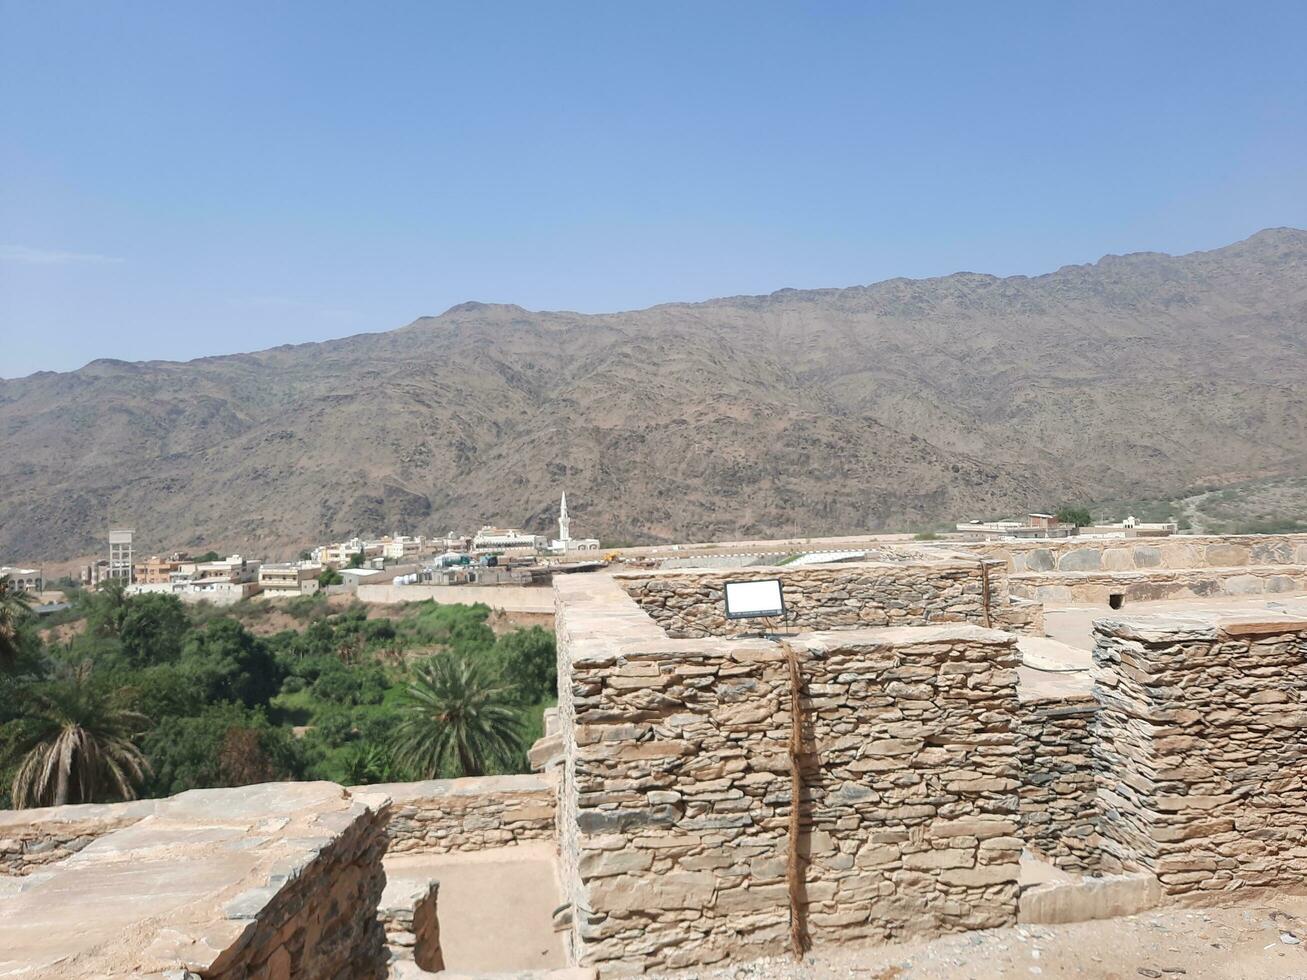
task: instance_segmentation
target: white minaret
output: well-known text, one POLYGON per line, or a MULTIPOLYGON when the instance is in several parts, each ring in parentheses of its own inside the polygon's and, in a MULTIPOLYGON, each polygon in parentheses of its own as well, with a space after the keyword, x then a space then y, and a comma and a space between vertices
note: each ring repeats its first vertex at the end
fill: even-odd
POLYGON ((566 502, 565 490, 561 495, 559 518, 559 539, 566 549, 566 544, 570 539, 570 518, 568 514, 566 502))

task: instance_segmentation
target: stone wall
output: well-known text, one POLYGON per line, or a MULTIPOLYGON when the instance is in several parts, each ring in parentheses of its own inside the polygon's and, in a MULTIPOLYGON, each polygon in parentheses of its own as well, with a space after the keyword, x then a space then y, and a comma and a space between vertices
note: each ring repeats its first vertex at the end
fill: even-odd
MULTIPOLYGON (((791 705, 785 648, 767 640, 670 640, 624 596, 601 595, 603 583, 559 583, 560 707, 565 760, 560 822, 564 887, 574 906, 573 955, 605 976, 704 964, 780 952, 787 946, 790 908, 786 881, 791 797, 787 745, 791 705)), ((793 638, 804 679, 807 757, 801 854, 803 916, 814 941, 885 940, 1015 922, 1019 852, 1015 645, 1011 634, 958 624, 904 629, 840 630, 793 638)))
POLYGON ((1307 566, 1307 534, 1278 535, 1172 536, 1156 538, 1113 538, 1095 539, 1075 537, 1065 539, 991 542, 951 543, 949 547, 1003 561, 1011 572, 1116 572, 1170 569, 1223 568, 1239 566, 1292 565, 1307 566))
POLYGON ((980 560, 957 556, 884 561, 851 562, 828 565, 757 567, 727 570, 697 570, 619 574, 613 577, 669 636, 680 638, 741 635, 760 631, 760 620, 727 620, 724 609, 724 584, 729 581, 781 578, 787 613, 785 628, 816 630, 970 622, 1000 628, 1029 629, 1031 609, 1011 610, 1006 571, 995 563, 989 573, 988 610, 984 598, 980 560))
POLYGON ((403 880, 397 883, 388 880, 378 911, 378 917, 385 932, 386 944, 390 961, 410 961, 423 971, 437 972, 444 969, 443 953, 441 948, 438 915, 438 879, 428 879, 423 881, 403 880))
POLYGON ((144 800, 115 804, 91 804, 12 811, 0 811, 0 876, 19 876, 28 874, 50 863, 60 861, 74 854, 103 835, 130 825, 154 812, 157 800, 144 800))
POLYGON ((1101 851, 1097 833, 1098 813, 1091 727, 1099 704, 1093 696, 1084 694, 1061 697, 1022 698, 1018 726, 1021 776, 1020 805, 1021 834, 1029 851, 1066 870, 1082 872, 1099 868, 1101 851))
POLYGON ((1137 865, 1156 874, 1169 894, 1228 890, 1248 886, 1302 886, 1307 873, 1307 620, 1267 613, 1256 618, 1207 616, 1117 618, 1096 622, 1095 683, 1100 702, 1095 743, 1103 811, 1102 832, 1107 853, 1125 866, 1137 865))
POLYGON ((329 821, 336 833, 310 863, 288 865, 282 873, 271 876, 266 887, 244 892, 225 906, 225 918, 251 924, 241 943, 201 973, 212 980, 242 980, 307 977, 340 980, 381 980, 387 974, 384 927, 376 912, 386 883, 381 861, 386 849, 385 825, 389 818, 383 801, 374 810, 361 802, 329 821))
POLYGON ((391 852, 468 852, 530 840, 551 839, 555 836, 556 783, 552 777, 530 774, 423 781, 356 787, 351 791, 383 793, 393 800, 388 831, 391 852))
POLYGON ((1170 599, 1260 595, 1277 596, 1307 593, 1307 566, 1281 565, 1263 565, 1219 568, 1203 568, 1148 571, 1021 573, 1011 575, 1008 581, 1014 595, 1049 603, 1107 605, 1112 594, 1119 594, 1128 602, 1170 599))

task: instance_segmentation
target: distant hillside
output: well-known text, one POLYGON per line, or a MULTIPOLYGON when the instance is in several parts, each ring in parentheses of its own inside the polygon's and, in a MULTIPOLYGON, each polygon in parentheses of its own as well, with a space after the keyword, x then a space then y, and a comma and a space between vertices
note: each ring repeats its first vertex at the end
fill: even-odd
POLYGON ((436 531, 494 521, 547 528, 561 488, 567 488, 574 533, 632 540, 676 540, 902 528, 1065 501, 1161 497, 1188 486, 1307 475, 1307 231, 1277 228, 1219 250, 1182 256, 1137 253, 1032 278, 972 274, 840 289, 796 290, 595 316, 469 303, 390 332, 185 363, 96 361, 78 371, 0 382, 0 559, 58 558, 99 549, 107 519, 133 522, 143 549, 220 544, 262 555, 357 531, 436 531))

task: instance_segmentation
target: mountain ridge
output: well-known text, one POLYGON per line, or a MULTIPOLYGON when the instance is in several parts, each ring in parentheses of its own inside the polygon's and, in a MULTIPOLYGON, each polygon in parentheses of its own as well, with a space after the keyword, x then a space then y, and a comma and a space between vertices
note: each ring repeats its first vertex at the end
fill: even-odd
POLYGON ((211 542, 252 551, 292 551, 322 537, 390 529, 437 531, 495 521, 545 529, 565 484, 577 534, 650 540, 843 531, 919 525, 1063 501, 1144 496, 1204 482, 1307 473, 1307 231, 1281 227, 1217 249, 1176 256, 1140 251, 1026 277, 971 273, 666 304, 620 313, 585 314, 470 301, 388 331, 181 362, 98 359, 78 370, 0 381, 0 479, 9 490, 0 502, 0 553, 18 560, 50 559, 94 550, 109 519, 136 523, 143 548, 196 547, 211 542))

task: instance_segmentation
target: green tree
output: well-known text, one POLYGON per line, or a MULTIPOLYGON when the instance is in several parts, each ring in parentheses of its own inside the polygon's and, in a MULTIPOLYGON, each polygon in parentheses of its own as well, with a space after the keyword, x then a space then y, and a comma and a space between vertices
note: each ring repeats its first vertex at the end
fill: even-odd
POLYGON ((319 576, 318 580, 320 587, 325 588, 335 585, 339 585, 343 583, 343 579, 339 572, 335 568, 328 566, 322 572, 319 576))
POLYGON ((348 786, 372 784, 391 781, 395 775, 392 761, 386 747, 382 745, 361 743, 349 746, 341 755, 338 763, 339 771, 332 773, 336 781, 348 786))
POLYGON ((363 566, 365 559, 363 552, 356 552, 351 554, 348 563, 348 568, 359 568, 363 566))
POLYGON ((205 702, 231 701, 253 706, 265 704, 280 691, 284 672, 265 642, 249 632, 235 620, 223 618, 212 621, 202 629, 191 633, 184 644, 180 664, 184 672, 192 679, 205 702))
POLYGON ((142 746, 154 770, 148 788, 151 795, 167 796, 195 788, 241 785, 243 780, 299 779, 304 775, 304 764, 299 744, 288 728, 271 725, 262 710, 226 703, 209 706, 195 715, 165 718, 142 739, 142 746))
POLYGON ((8 574, 0 577, 0 668, 11 669, 17 664, 22 652, 20 645, 20 626, 30 613, 31 600, 27 592, 16 585, 8 574))
POLYGON ((117 634, 124 654, 134 665, 141 666, 174 662, 180 655, 184 639, 190 628, 186 612, 179 598, 173 594, 148 593, 127 599, 119 622, 117 634))
POLYGON ((149 773, 149 764, 131 738, 147 724, 147 718, 120 706, 118 695, 96 683, 88 661, 62 677, 31 690, 20 751, 25 752, 14 777, 11 790, 14 805, 19 808, 135 798, 137 789, 149 773))
POLYGON ((84 607, 88 632, 99 637, 119 638, 130 600, 126 593, 124 584, 119 578, 104 582, 95 592, 85 592, 79 597, 84 607))
POLYGON ((518 694, 522 703, 533 704, 556 697, 557 683, 557 661, 554 635, 538 626, 518 630, 502 635, 496 643, 496 652, 500 660, 503 678, 518 694))
POLYGON ((1067 505, 1061 508, 1056 513, 1057 520, 1062 523, 1073 524, 1078 527, 1088 526, 1093 523, 1092 517, 1086 508, 1067 505))
POLYGON ((417 668, 415 680, 406 688, 400 707, 400 721, 394 732, 393 761, 422 778, 436 778, 443 770, 466 776, 484 775, 488 768, 509 765, 522 751, 522 725, 509 690, 501 686, 484 664, 448 655, 431 658, 417 668))
POLYGON ((220 560, 222 557, 216 550, 211 550, 194 557, 194 561, 203 563, 204 562, 212 562, 220 560))

